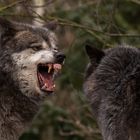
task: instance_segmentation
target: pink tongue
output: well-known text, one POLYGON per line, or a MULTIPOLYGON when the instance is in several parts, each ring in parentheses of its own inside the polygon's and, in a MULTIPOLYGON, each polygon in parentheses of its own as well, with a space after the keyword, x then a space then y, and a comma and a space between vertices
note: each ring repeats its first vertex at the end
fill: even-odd
POLYGON ((58 71, 62 69, 62 65, 60 64, 59 64, 55 63, 57 64, 53 64, 53 68, 58 71))
POLYGON ((46 73, 47 72, 41 72, 43 73, 39 73, 39 75, 41 79, 42 83, 41 81, 42 85, 42 89, 48 91, 54 91, 54 84, 52 80, 52 76, 51 75, 46 73))

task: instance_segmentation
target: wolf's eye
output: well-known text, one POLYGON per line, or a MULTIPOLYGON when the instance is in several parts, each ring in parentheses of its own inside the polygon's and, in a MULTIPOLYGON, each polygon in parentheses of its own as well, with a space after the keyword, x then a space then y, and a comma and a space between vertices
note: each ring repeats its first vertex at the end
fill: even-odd
POLYGON ((32 48, 33 50, 37 51, 42 49, 42 46, 36 46, 32 48))
POLYGON ((58 48, 53 48, 53 51, 57 53, 58 52, 58 48))
POLYGON ((36 51, 43 49, 42 48, 42 47, 41 43, 34 43, 30 45, 30 49, 31 48, 36 51))

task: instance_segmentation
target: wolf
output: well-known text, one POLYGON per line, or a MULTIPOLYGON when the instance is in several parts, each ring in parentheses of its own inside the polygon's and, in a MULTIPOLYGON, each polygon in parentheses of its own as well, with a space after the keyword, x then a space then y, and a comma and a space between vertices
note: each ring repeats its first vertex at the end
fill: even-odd
POLYGON ((28 127, 31 121, 39 109, 40 105, 47 95, 53 93, 55 89, 54 81, 56 77, 60 72, 65 58, 65 55, 60 51, 58 47, 58 43, 57 39, 55 35, 51 30, 44 26, 40 27, 28 24, 23 23, 19 23, 12 21, 4 19, 0 17, 0 140, 17 140, 25 129, 28 127))
POLYGON ((123 45, 116 47, 104 50, 96 48, 89 44, 86 47, 86 52, 88 56, 90 61, 87 67, 85 74, 85 78, 83 86, 85 95, 86 95, 88 100, 91 105, 94 115, 97 121, 103 137, 103 140, 140 140, 140 48, 131 47, 126 45, 123 45))

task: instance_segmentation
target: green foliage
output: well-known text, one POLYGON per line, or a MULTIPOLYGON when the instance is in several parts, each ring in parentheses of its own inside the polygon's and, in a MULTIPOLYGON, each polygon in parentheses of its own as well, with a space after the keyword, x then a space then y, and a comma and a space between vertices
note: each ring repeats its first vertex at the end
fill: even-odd
MULTIPOLYGON (((115 1, 108 0, 104 1, 104 0, 99 1, 97 0, 68 0, 66 1, 60 0, 53 3, 46 5, 45 10, 46 11, 43 18, 47 21, 51 19, 57 19, 60 25, 57 32, 60 42, 61 49, 63 49, 67 56, 67 57, 62 73, 61 77, 57 80, 57 90, 55 95, 48 97, 41 110, 38 114, 34 120, 32 125, 30 129, 21 136, 20 140, 101 140, 101 135, 93 116, 92 111, 83 94, 82 86, 84 78, 84 73, 88 59, 85 53, 84 48, 85 42, 87 41, 91 43, 96 47, 103 48, 114 47, 114 45, 123 44, 121 43, 132 45, 139 47, 140 41, 140 17, 139 19, 140 11, 140 4, 137 0, 133 1, 123 0, 113 0, 115 1)), ((28 2, 21 6, 21 12, 17 13, 15 9, 16 5, 12 7, 5 10, 1 11, 2 8, 8 4, 16 0, 7 0, 6 2, 4 1, 0 2, 0 15, 10 18, 22 21, 28 21, 29 22, 34 19, 31 15, 30 7, 31 8, 33 7, 28 6, 28 2)))
POLYGON ((73 115, 77 115, 76 114, 72 114, 67 110, 61 109, 63 108, 58 107, 50 102, 45 102, 45 103, 42 109, 38 115, 36 120, 36 117, 35 120, 37 121, 33 121, 33 123, 30 129, 21 136, 20 140, 39 140, 43 139, 43 140, 47 139, 66 140, 88 140, 91 138, 87 135, 93 135, 93 137, 95 137, 99 136, 99 132, 93 132, 92 130, 96 129, 97 128, 93 125, 95 127, 90 127, 89 123, 95 124, 95 122, 89 114, 89 116, 84 114, 85 110, 87 112, 89 112, 89 108, 87 107, 83 107, 83 110, 79 110, 78 114, 81 116, 81 120, 77 120, 73 115))

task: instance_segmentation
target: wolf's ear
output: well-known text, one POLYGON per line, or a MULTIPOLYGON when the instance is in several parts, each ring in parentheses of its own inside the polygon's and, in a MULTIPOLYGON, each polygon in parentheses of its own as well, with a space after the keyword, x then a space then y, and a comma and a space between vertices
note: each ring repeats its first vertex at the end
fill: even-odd
POLYGON ((91 45, 87 45, 85 46, 86 52, 91 62, 92 63, 96 64, 94 63, 98 64, 100 61, 105 55, 105 53, 101 50, 97 48, 93 47, 89 46, 91 45))
POLYGON ((56 20, 52 20, 54 21, 51 21, 44 25, 44 27, 48 28, 48 29, 53 31, 57 29, 58 21, 56 20))
POLYGON ((16 30, 13 24, 13 23, 8 20, 4 19, 0 17, 0 41, 6 40, 7 38, 12 37, 15 33, 16 30))

